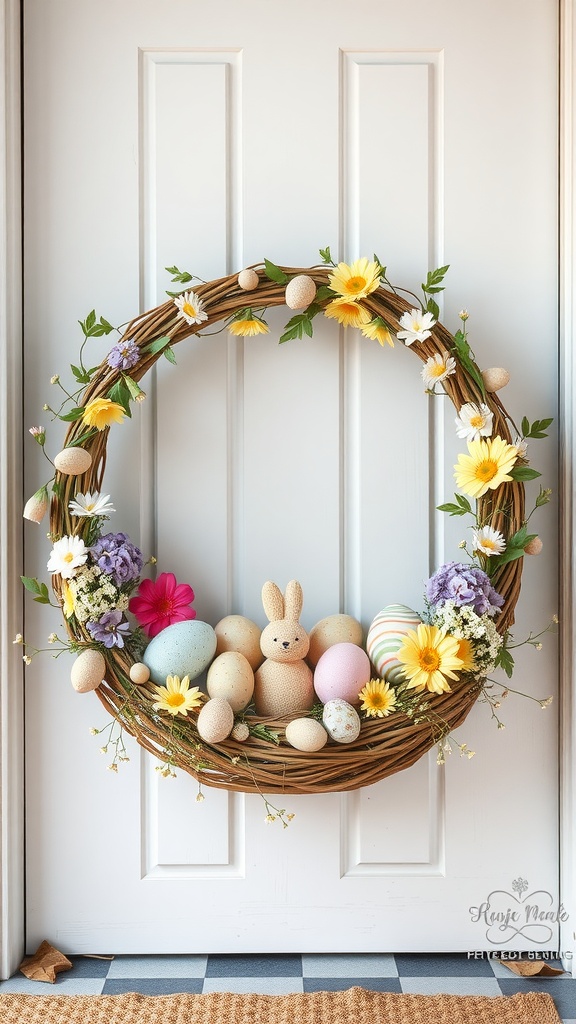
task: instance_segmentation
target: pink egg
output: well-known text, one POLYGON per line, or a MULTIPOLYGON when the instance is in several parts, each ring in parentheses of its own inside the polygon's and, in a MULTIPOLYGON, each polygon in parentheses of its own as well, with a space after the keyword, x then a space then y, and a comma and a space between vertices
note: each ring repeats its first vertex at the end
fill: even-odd
POLYGON ((370 679, 371 675, 370 661, 365 651, 354 643, 342 642, 333 645, 322 654, 317 664, 314 674, 314 688, 319 699, 323 703, 340 698, 351 704, 357 703, 359 692, 370 679))

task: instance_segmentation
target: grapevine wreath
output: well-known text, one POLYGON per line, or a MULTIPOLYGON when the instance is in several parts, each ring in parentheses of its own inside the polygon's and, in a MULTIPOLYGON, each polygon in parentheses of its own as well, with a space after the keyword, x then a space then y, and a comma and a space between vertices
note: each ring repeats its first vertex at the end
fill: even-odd
MULTIPOLYGON (((86 368, 83 354, 88 340, 117 330, 93 312, 81 323, 84 339, 78 364, 71 367, 79 389, 71 395, 56 376, 51 380, 65 392, 60 408, 43 407, 69 426, 62 451, 54 458, 55 476, 28 501, 24 517, 39 523, 50 504, 50 536, 53 546, 48 565, 56 600, 63 612, 68 638, 48 637, 56 655, 67 649, 76 654, 71 680, 79 692, 94 690, 117 728, 112 769, 125 757, 122 728, 159 759, 162 775, 180 768, 211 787, 258 793, 315 793, 358 789, 410 766, 438 743, 440 764, 450 746, 450 733, 462 723, 479 696, 488 701, 493 715, 499 704, 489 672, 496 666, 512 674, 511 627, 520 590, 524 554, 539 554, 541 540, 528 531, 524 482, 540 476, 528 463, 527 439, 543 437, 551 419, 515 424, 497 394, 509 379, 505 369, 479 370, 468 342, 466 310, 460 313, 461 327, 453 336, 440 322, 436 298, 448 267, 429 272, 420 297, 392 286, 378 258, 335 264, 328 249, 319 251, 323 263, 308 269, 279 267, 268 260, 233 275, 190 288, 194 278, 175 267, 167 268, 182 291, 168 293, 168 300, 119 329, 120 339, 99 367, 86 368), (315 316, 324 315, 386 347, 400 341, 422 361, 421 373, 428 395, 446 394, 455 407, 457 432, 467 447, 455 467, 457 494, 440 509, 451 515, 473 517, 473 544, 433 574, 426 587, 424 613, 396 605, 379 610, 365 637, 360 624, 344 614, 327 616, 300 644, 289 667, 276 663, 269 647, 280 640, 264 628, 255 662, 249 664, 244 646, 225 642, 226 631, 194 620, 193 591, 170 573, 143 579, 143 555, 124 533, 106 533, 111 504, 102 492, 108 440, 144 393, 139 383, 161 356, 173 362, 176 344, 217 324, 238 337, 268 332, 266 309, 285 304, 294 312, 279 341, 312 336, 315 316), (152 652, 161 640, 187 629, 209 631, 213 643, 201 664, 179 666, 168 661, 158 677, 152 652), (212 692, 201 673, 230 653, 250 682, 238 701, 212 692), (357 668, 344 681, 335 658, 342 648, 357 668), (267 688, 283 688, 281 700, 269 700, 267 688), (219 713, 205 726, 210 706, 219 713)), ((285 594, 269 580, 263 589, 263 605, 275 635, 279 619, 303 633, 298 621, 303 597, 297 580, 289 582, 285 594)), ((51 603, 47 585, 25 576, 22 582, 40 603, 51 603)), ((29 430, 44 449, 47 435, 41 426, 29 430)), ((540 488, 533 510, 549 501, 550 491, 540 488)), ((26 663, 38 650, 25 645, 26 663)), ((525 641, 537 646, 538 635, 525 641)))

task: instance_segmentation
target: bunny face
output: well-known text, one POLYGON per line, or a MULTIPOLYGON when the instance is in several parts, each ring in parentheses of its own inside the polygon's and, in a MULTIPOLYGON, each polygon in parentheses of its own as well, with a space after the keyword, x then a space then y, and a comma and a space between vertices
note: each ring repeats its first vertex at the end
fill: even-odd
POLYGON ((309 648, 309 637, 299 622, 285 619, 270 622, 262 632, 260 640, 261 649, 264 656, 276 662, 292 662, 305 658, 309 648))

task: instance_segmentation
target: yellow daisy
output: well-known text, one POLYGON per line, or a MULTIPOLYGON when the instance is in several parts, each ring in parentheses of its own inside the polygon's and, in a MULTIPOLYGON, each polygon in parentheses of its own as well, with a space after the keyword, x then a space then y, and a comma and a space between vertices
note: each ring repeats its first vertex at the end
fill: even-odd
POLYGON ((468 442, 468 455, 460 454, 455 469, 455 477, 458 488, 464 493, 478 499, 490 489, 494 489, 504 482, 513 479, 509 474, 517 460, 518 452, 516 447, 507 443, 503 438, 497 436, 491 439, 479 439, 468 442))
POLYGON ((382 347, 387 344, 394 348, 394 342, 386 323, 379 317, 375 317, 365 326, 361 328, 362 335, 372 340, 377 340, 382 347))
POLYGON ((404 674, 409 681, 407 686, 421 692, 425 689, 436 693, 451 692, 446 678, 454 680, 458 678, 457 672, 463 668, 463 660, 458 656, 459 640, 448 635, 437 627, 419 624, 416 630, 409 630, 396 656, 403 667, 404 674))
POLYGON ((340 262, 329 278, 329 287, 339 295, 347 298, 358 299, 366 296, 372 292, 378 287, 380 278, 380 266, 375 262, 368 261, 365 256, 348 265, 340 262))
POLYGON ((247 310, 246 315, 232 321, 229 325, 228 329, 231 334, 237 336, 254 336, 260 334, 264 334, 269 332, 269 326, 260 318, 253 315, 252 310, 247 310))
POLYGON ((163 710, 175 716, 179 714, 187 716, 189 710, 199 707, 204 699, 204 694, 196 687, 190 689, 190 680, 188 674, 181 679, 176 675, 168 675, 166 679, 166 686, 155 686, 160 699, 153 705, 154 710, 163 710))
POLYGON ((372 318, 370 312, 354 300, 349 300, 345 298, 339 298, 331 301, 324 309, 324 315, 329 318, 335 318, 340 324, 357 328, 361 328, 368 324, 372 318))
POLYGON ((457 657, 461 659, 462 662, 461 671, 467 672, 475 670, 475 664, 472 644, 470 640, 466 638, 458 638, 458 644, 457 657))
POLYGON ((88 403, 85 408, 82 418, 82 422, 89 427, 94 427, 99 431, 108 427, 114 422, 122 423, 126 414, 122 406, 107 398, 98 398, 88 403))
POLYGON ((376 679, 371 679, 363 688, 359 694, 359 699, 363 702, 361 705, 361 710, 365 711, 367 717, 386 717, 394 710, 396 703, 396 694, 393 688, 384 680, 376 679))

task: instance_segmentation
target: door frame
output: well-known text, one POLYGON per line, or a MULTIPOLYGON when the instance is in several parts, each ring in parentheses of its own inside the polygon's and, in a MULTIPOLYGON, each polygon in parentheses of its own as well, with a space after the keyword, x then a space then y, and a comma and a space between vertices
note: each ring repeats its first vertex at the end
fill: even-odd
MULTIPOLYGON (((24 425, 22 415, 22 286, 21 21, 22 0, 0 0, 0 197, 2 223, 0 246, 0 661, 0 977, 6 979, 16 971, 25 949, 24 828, 24 732, 22 648, 12 642, 23 621, 23 595, 19 577, 24 565, 21 509, 24 502, 22 475, 24 425)), ((576 910, 576 784, 572 778, 576 760, 576 622, 573 611, 576 594, 576 514, 574 461, 576 453, 575 420, 576 364, 572 348, 576 325, 576 162, 576 0, 559 0, 560 28, 559 75, 560 108, 559 289, 559 495, 560 567, 560 707, 560 892, 569 917, 561 927, 560 950, 576 952, 574 945, 576 910)), ((565 969, 576 975, 576 960, 565 959, 565 969)))

